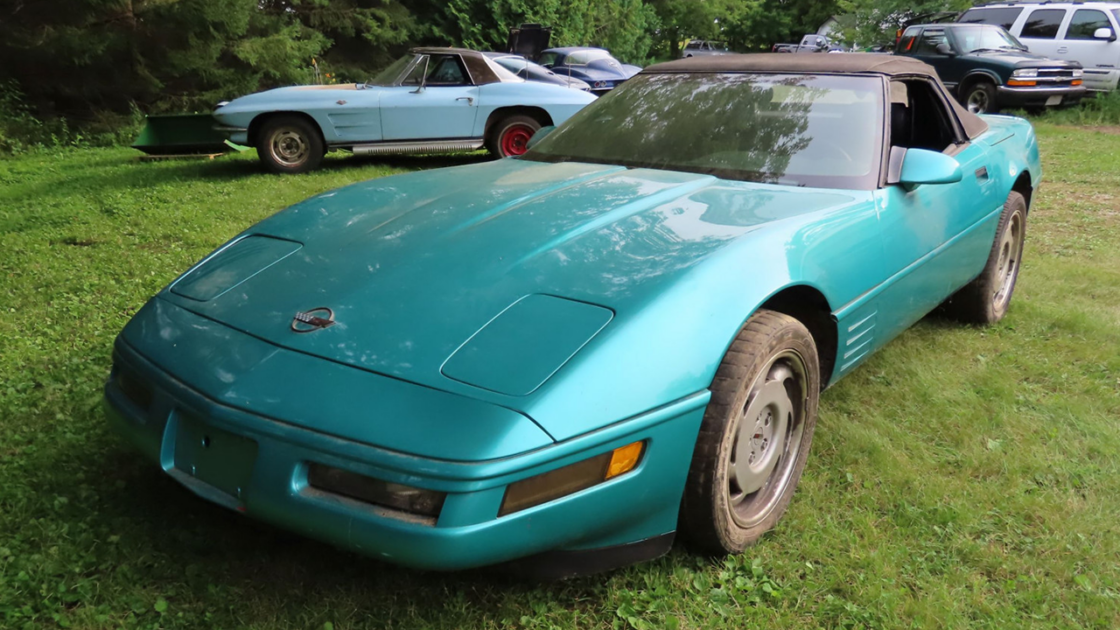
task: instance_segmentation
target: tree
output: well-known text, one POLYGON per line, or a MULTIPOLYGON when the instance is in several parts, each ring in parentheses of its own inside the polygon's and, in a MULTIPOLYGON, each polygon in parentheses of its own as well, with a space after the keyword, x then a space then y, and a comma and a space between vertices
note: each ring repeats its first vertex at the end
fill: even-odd
POLYGON ((845 40, 861 45, 869 45, 895 42, 897 31, 916 18, 940 12, 959 11, 969 8, 973 3, 969 0, 839 0, 838 4, 841 10, 848 18, 843 25, 842 34, 845 40))

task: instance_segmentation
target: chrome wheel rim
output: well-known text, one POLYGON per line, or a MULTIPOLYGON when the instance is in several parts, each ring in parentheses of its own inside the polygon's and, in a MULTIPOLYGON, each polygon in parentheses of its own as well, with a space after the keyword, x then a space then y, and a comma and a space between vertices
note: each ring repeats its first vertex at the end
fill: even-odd
POLYGON ((300 132, 294 128, 284 127, 273 133, 270 143, 270 154, 276 162, 289 166, 298 166, 307 160, 310 153, 310 145, 300 132))
POLYGON ((785 350, 772 356, 750 387, 746 403, 738 418, 734 441, 729 455, 726 496, 732 517, 740 527, 752 527, 763 521, 774 509, 788 488, 797 462, 803 432, 807 381, 804 361, 799 354, 791 350, 785 350))
POLYGON ((993 304, 998 312, 1002 312, 1009 304, 1018 273, 1024 241, 1023 218, 1021 213, 1015 212, 1011 216, 1001 236, 999 248, 999 255, 996 271, 996 281, 992 296, 993 304))
POLYGON ((982 89, 977 89, 970 93, 967 102, 967 107, 970 112, 975 113, 983 113, 987 111, 989 104, 989 100, 987 92, 982 89))

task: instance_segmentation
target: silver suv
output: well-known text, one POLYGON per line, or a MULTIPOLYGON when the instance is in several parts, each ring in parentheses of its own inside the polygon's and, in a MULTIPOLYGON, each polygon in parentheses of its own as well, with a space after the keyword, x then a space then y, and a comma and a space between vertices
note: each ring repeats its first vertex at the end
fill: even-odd
POLYGON ((708 56, 732 54, 724 43, 720 42, 714 42, 703 40, 692 40, 687 43, 682 54, 683 59, 696 56, 708 56))
POLYGON ((1030 52, 1051 58, 1079 62, 1084 70, 1084 86, 1091 91, 1108 91, 1116 89, 1120 80, 1120 43, 1117 36, 1120 31, 1120 2, 1048 2, 1037 3, 1011 2, 984 5, 970 9, 958 18, 958 22, 995 24, 1002 26, 1029 48, 1030 52))

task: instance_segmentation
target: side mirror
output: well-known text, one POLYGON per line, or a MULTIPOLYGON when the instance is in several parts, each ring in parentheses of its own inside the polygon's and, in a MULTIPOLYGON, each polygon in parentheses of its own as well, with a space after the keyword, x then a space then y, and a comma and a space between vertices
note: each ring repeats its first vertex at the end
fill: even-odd
POLYGON ((961 181, 963 176, 959 162, 953 158, 942 153, 921 149, 907 149, 903 159, 898 182, 910 190, 921 184, 938 184, 953 183, 961 181))
POLYGON ((1094 39, 1101 39, 1111 41, 1115 41, 1117 38, 1115 34, 1111 28, 1106 27, 1102 27, 1095 30, 1093 36, 1094 39))
POLYGON ((526 150, 530 150, 544 138, 553 131, 555 130, 555 126, 550 125, 542 127, 536 131, 526 144, 526 150))
POLYGON ((942 55, 949 56, 954 56, 955 53, 949 44, 944 42, 937 45, 935 49, 937 53, 942 55))

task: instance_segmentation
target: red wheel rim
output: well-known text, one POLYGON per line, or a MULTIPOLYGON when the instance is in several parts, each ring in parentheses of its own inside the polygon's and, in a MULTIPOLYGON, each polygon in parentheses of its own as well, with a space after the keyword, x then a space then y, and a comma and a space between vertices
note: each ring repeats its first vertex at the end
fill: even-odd
POLYGON ((514 124, 505 130, 501 139, 501 148, 504 156, 518 156, 524 154, 527 149, 527 145, 535 130, 524 124, 514 124))

